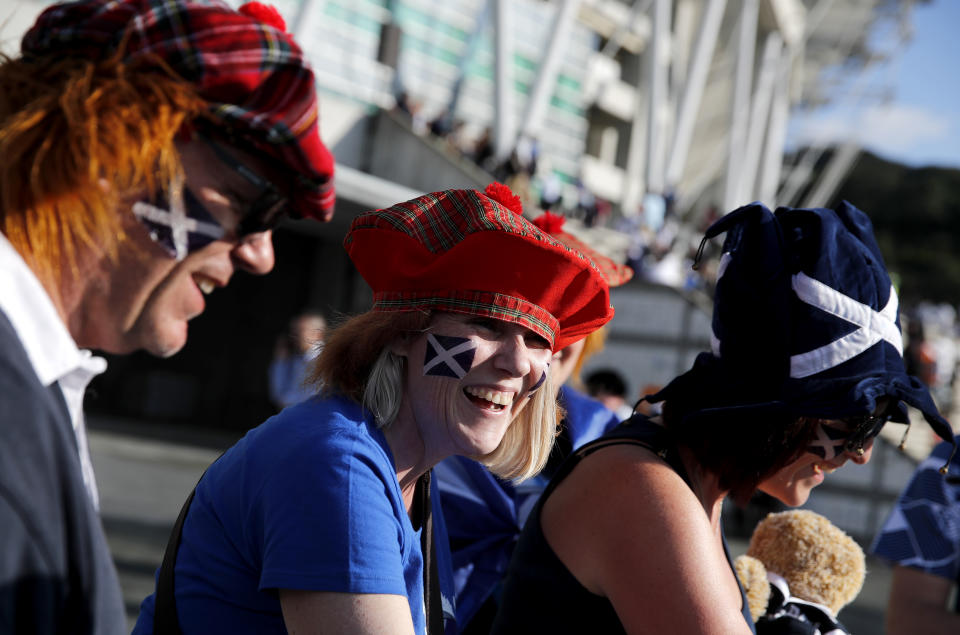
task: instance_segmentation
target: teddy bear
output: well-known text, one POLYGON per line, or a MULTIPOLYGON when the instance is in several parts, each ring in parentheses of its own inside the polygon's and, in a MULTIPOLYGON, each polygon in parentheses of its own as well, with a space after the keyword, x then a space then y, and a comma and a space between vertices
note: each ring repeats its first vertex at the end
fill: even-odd
POLYGON ((855 541, 824 517, 809 510, 793 510, 770 514, 758 524, 751 538, 747 553, 735 559, 735 570, 745 590, 758 635, 790 634, 819 635, 840 635, 848 632, 836 618, 840 609, 852 601, 861 590, 865 576, 865 557, 862 549, 855 541))

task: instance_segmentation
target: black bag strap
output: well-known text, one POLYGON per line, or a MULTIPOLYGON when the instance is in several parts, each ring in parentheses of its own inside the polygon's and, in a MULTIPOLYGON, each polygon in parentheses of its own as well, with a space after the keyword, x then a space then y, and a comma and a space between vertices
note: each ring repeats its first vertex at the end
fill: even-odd
POLYGON ((176 610, 174 572, 178 549, 180 544, 184 522, 196 492, 196 486, 187 498, 172 529, 160 568, 155 596, 154 617, 154 635, 182 635, 176 610))
MULTIPOLYGON (((196 485, 185 501, 172 528, 164 554, 158 577, 154 608, 154 635, 182 635, 176 609, 174 571, 184 523, 196 492, 196 488, 206 473, 205 469, 196 485)), ((224 451, 211 464, 216 463, 226 451, 224 451)))
POLYGON ((442 635, 444 631, 444 621, 435 542, 430 491, 431 479, 431 471, 427 471, 419 480, 418 504, 421 522, 421 545, 424 561, 423 573, 424 577, 424 606, 426 618, 426 631, 428 635, 442 635))

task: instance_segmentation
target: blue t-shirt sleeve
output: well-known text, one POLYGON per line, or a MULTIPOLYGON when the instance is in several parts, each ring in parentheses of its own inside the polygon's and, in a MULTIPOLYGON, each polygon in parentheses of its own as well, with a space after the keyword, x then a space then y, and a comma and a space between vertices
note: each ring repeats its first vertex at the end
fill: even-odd
POLYGON ((261 521, 251 525, 263 527, 260 589, 281 588, 358 593, 381 593, 406 595, 403 559, 404 543, 401 515, 405 515, 392 465, 379 447, 369 438, 332 434, 293 439, 263 479, 263 485, 252 506, 252 513, 261 515, 261 521))
MULTIPOLYGON (((960 486, 947 480, 938 470, 949 455, 950 445, 945 443, 936 448, 928 459, 921 463, 884 525, 871 549, 874 554, 893 563, 915 568, 931 574, 955 580, 960 576, 960 486)), ((960 469, 960 456, 956 456, 951 464, 951 473, 956 474, 960 469)))

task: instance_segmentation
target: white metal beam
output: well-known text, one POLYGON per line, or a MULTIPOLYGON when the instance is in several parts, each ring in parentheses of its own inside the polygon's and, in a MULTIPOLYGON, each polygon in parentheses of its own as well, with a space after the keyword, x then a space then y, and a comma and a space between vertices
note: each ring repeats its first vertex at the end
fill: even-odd
POLYGON ((609 38, 600 53, 609 57, 613 57, 617 52, 626 37, 632 30, 637 21, 637 17, 647 11, 652 0, 633 0, 633 2, 628 20, 620 24, 609 38))
POLYGON ((779 204, 789 206, 798 206, 799 196, 801 190, 809 181, 816 163, 823 151, 823 147, 808 147, 801 152, 800 156, 789 171, 778 198, 779 204))
POLYGON ((580 0, 562 0, 552 24, 548 47, 540 63, 534 85, 520 130, 521 135, 534 139, 539 134, 550 98, 554 89, 559 66, 563 54, 569 43, 569 32, 574 22, 580 2, 580 0))
POLYGON ((836 150, 828 165, 824 170, 817 185, 804 201, 803 207, 821 207, 827 205, 835 194, 840 185, 859 157, 861 148, 857 141, 849 141, 836 150))
POLYGON ((727 150, 727 160, 723 196, 723 211, 729 211, 747 202, 740 191, 743 169, 742 159, 749 121, 750 99, 753 75, 759 6, 759 0, 743 0, 737 31, 737 44, 731 112, 731 120, 727 150))
POLYGON ((773 92, 771 111, 763 163, 761 168, 758 198, 772 208, 779 204, 776 198, 782 166, 789 112, 791 73, 794 63, 794 47, 790 47, 790 52, 781 57, 773 92))
POLYGON ((801 0, 765 0, 770 7, 777 29, 786 44, 792 47, 800 43, 804 36, 804 26, 806 11, 804 4, 801 0))
POLYGON ((671 4, 670 0, 654 0, 653 9, 653 32, 650 46, 647 52, 649 72, 647 126, 646 190, 663 194, 665 185, 665 171, 664 167, 666 147, 664 132, 668 115, 668 80, 671 4))
POLYGON ((673 0, 673 8, 670 49, 670 79, 672 107, 676 110, 679 99, 684 91, 691 63, 691 57, 694 49, 697 27, 700 22, 706 4, 705 0, 673 0))
POLYGON ((516 130, 514 106, 512 23, 511 9, 509 0, 492 0, 494 5, 495 71, 494 155, 500 162, 510 155, 516 143, 516 130))
MULTIPOLYGON (((633 216, 638 211, 641 199, 646 187, 646 179, 647 135, 649 100, 639 96, 635 100, 635 111, 631 123, 627 160, 624 172, 623 187, 620 201, 621 211, 625 216, 633 216)), ((637 63, 636 68, 636 87, 645 86, 649 70, 648 65, 637 63)))
POLYGON ((770 32, 766 38, 757 84, 752 100, 746 142, 742 160, 742 170, 738 192, 738 198, 744 203, 754 200, 756 195, 755 189, 762 146, 766 133, 769 120, 769 113, 777 71, 780 66, 780 60, 783 49, 783 41, 778 32, 770 32))
POLYGON ((679 182, 685 166, 694 128, 709 70, 713 57, 720 28, 727 0, 710 0, 703 16, 685 89, 680 105, 673 143, 666 172, 666 184, 670 187, 676 186, 679 182))

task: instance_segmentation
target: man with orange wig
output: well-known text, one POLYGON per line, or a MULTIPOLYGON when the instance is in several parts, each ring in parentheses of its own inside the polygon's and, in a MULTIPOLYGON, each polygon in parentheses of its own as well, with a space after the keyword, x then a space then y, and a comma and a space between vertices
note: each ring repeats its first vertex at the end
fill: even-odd
POLYGON ((82 401, 88 381, 106 367, 85 348, 121 353, 142 349, 159 356, 171 356, 186 343, 187 321, 203 312, 206 294, 227 284, 236 268, 265 274, 275 263, 270 230, 284 214, 327 220, 333 211, 333 159, 320 140, 314 75, 274 9, 254 3, 235 11, 215 0, 84 0, 49 7, 24 37, 20 57, 0 59, 0 334, 0 590, 0 631, 106 633, 127 631, 118 583, 99 519, 97 493, 83 426, 82 401))

